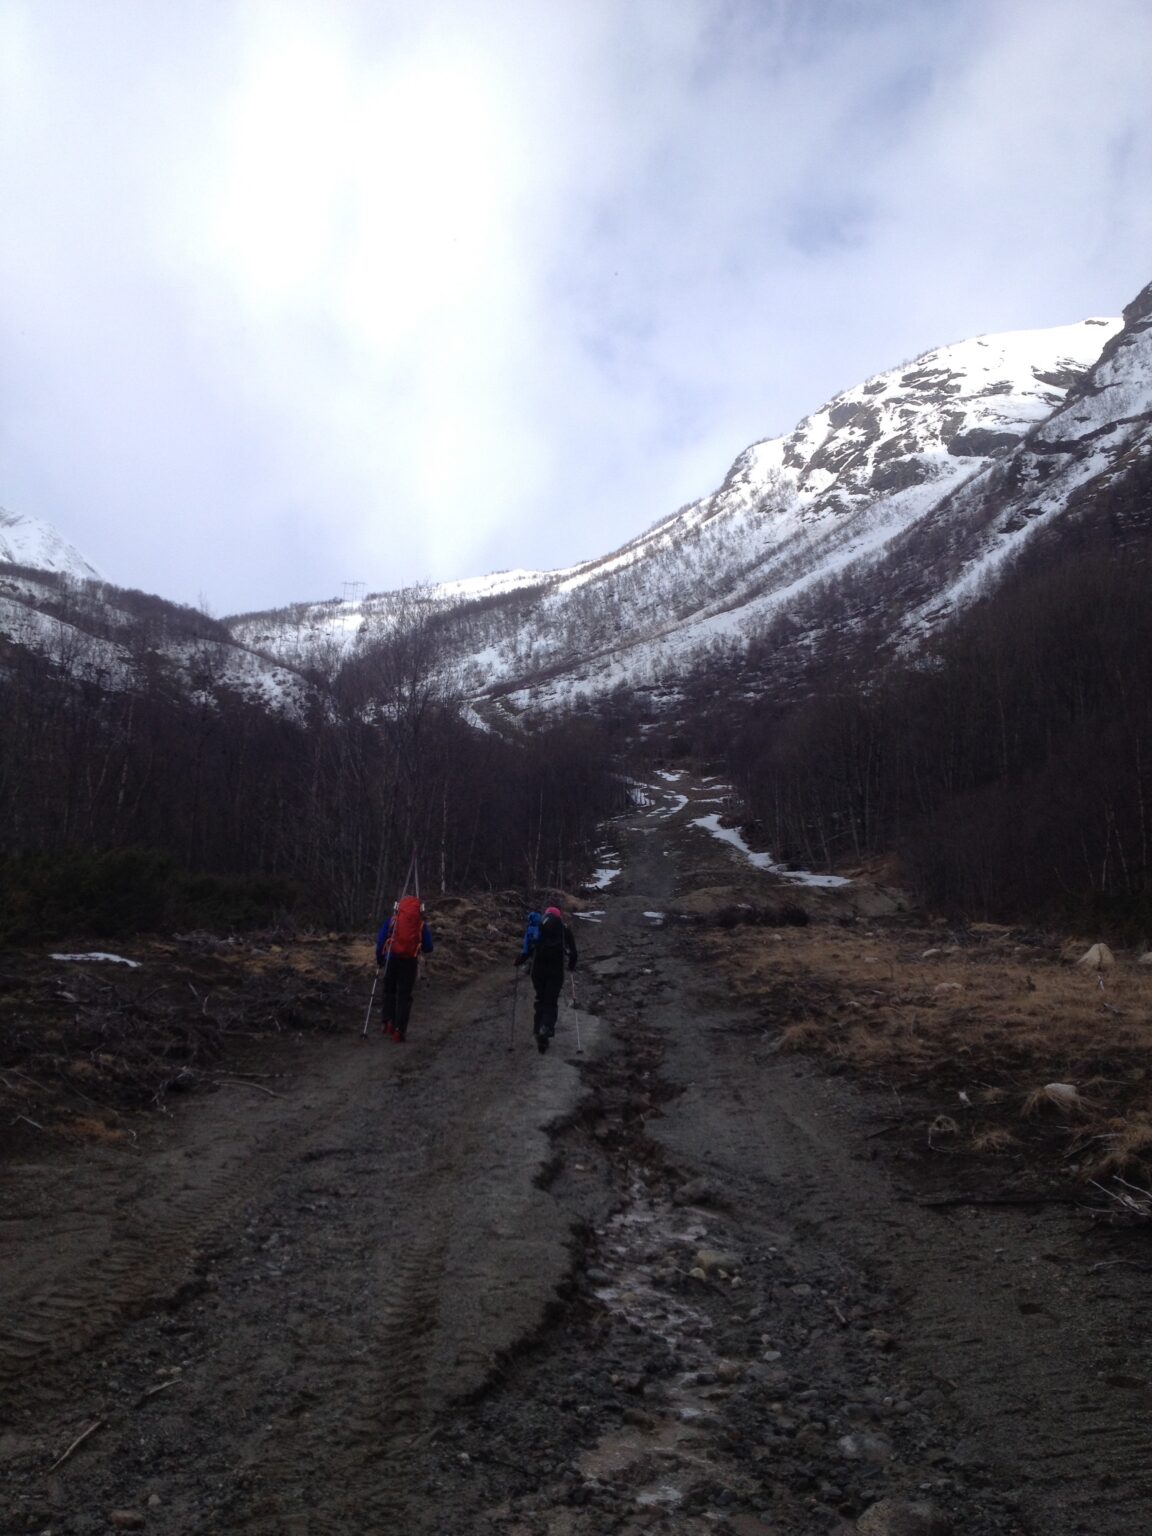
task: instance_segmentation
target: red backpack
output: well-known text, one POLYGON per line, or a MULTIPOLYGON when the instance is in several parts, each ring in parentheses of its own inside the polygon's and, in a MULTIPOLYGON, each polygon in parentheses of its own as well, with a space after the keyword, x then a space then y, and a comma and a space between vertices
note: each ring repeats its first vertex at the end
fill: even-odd
POLYGON ((415 897, 409 896, 400 900, 392 925, 390 952, 399 958, 415 958, 422 950, 423 919, 420 901, 415 897))

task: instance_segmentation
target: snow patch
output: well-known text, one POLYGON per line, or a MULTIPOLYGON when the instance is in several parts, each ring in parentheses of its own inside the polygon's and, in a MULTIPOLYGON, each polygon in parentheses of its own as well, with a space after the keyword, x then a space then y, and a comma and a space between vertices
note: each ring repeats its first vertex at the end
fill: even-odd
POLYGON ((788 870, 775 861, 770 853, 752 851, 737 829, 721 826, 719 814, 712 814, 692 820, 692 824, 734 847, 752 866, 799 884, 816 887, 835 887, 850 884, 845 878, 831 875, 819 875, 804 871, 788 870))
POLYGON ((50 958, 57 961, 68 962, 92 962, 120 964, 133 968, 140 968, 140 963, 118 955, 103 952, 71 953, 51 953, 50 958))

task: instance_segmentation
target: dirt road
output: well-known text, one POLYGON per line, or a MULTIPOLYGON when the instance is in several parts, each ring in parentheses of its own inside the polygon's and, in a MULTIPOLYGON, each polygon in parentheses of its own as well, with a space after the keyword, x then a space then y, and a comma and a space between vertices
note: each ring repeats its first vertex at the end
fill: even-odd
POLYGON ((271 1093, 244 1079, 184 1104, 172 1122, 139 1121, 138 1143, 8 1165, 0 1207, 1 1530, 67 1535, 136 1528, 158 1533, 500 1532, 510 1536, 600 1536, 609 1532, 846 1533, 1130 1533, 1150 1523, 1148 1313, 1143 1251, 1101 1254, 1079 1213, 1058 1207, 926 1209, 880 1153, 881 1102, 772 1049, 764 1020, 719 995, 704 931, 668 915, 735 855, 686 825, 677 795, 657 789, 646 812, 614 829, 623 867, 594 916, 582 921, 581 1007, 544 1058, 533 1049, 522 996, 515 1050, 508 1051, 511 969, 485 970, 455 994, 424 993, 406 1046, 361 1041, 352 1005, 344 1035, 293 1045, 293 1072, 271 1093))

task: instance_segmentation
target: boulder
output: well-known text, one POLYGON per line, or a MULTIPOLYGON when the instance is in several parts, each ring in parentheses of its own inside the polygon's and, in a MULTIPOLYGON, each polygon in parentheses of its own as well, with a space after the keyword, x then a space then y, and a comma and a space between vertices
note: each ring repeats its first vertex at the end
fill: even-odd
POLYGON ((1115 959, 1109 947, 1103 943, 1095 943, 1075 962, 1077 967, 1089 970, 1101 971, 1112 968, 1115 964, 1115 959))

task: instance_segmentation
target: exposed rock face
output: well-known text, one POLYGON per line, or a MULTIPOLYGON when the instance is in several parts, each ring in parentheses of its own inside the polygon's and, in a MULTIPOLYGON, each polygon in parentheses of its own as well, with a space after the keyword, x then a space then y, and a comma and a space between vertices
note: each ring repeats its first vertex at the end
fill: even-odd
POLYGON ((1145 501, 1152 458, 1152 288, 1149 284, 1125 310, 1122 326, 1110 332, 1096 362, 1073 383, 1066 400, 1024 433, 1016 447, 944 497, 893 545, 892 556, 912 578, 911 599, 906 586, 906 632, 912 636, 930 612, 937 621, 971 598, 982 582, 994 581, 999 569, 1037 532, 1109 497, 1117 504, 1116 521, 1121 521, 1126 503, 1145 501))
POLYGON ((975 428, 956 434, 947 444, 949 454, 960 457, 992 456, 1005 449, 1015 447, 1021 440, 1021 434, 984 428, 975 428))

